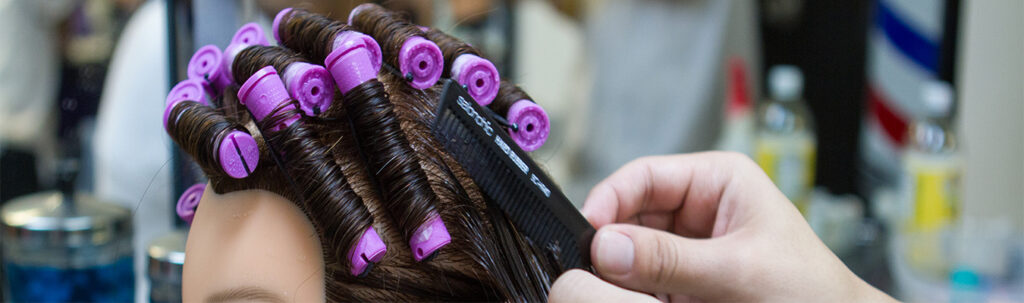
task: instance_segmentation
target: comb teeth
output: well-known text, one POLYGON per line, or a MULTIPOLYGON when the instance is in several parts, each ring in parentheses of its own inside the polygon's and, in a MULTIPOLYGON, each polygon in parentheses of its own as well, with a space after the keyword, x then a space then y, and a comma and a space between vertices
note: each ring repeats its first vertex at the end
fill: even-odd
POLYGON ((461 88, 449 81, 445 86, 434 127, 435 134, 447 150, 466 170, 488 198, 488 203, 496 206, 505 212, 517 228, 533 242, 545 247, 559 248, 550 250, 563 268, 590 268, 589 249, 594 230, 550 180, 525 153, 508 136, 461 88), (489 136, 484 128, 487 122, 495 127, 489 136), (459 95, 469 101, 469 105, 456 103, 459 95), (468 106, 477 112, 476 117, 470 117, 468 106))

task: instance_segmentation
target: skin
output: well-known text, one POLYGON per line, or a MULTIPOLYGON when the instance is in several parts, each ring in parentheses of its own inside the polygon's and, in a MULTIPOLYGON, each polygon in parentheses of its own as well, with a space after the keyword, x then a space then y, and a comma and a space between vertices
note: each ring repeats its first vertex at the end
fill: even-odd
POLYGON ((611 301, 619 302, 696 301, 877 302, 894 300, 857 277, 819 240, 794 206, 772 183, 759 167, 744 155, 732 153, 711 152, 705 153, 641 158, 626 165, 593 188, 581 211, 598 230, 591 248, 591 254, 598 277, 580 270, 567 271, 553 284, 549 297, 550 302, 578 302, 611 301))
POLYGON ((183 302, 324 302, 324 263, 319 239, 308 219, 295 205, 277 194, 260 190, 250 190, 234 192, 221 195, 214 193, 209 184, 201 199, 188 236, 183 274, 183 302))

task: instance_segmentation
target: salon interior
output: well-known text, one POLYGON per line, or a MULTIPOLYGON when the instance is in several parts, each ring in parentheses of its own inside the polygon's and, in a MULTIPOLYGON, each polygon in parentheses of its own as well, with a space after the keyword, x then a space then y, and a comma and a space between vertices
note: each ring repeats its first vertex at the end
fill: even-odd
MULTIPOLYGON (((0 235, 0 302, 182 302, 183 269, 191 258, 186 252, 196 203, 210 176, 167 130, 169 93, 187 80, 216 87, 218 79, 191 71, 203 48, 228 61, 245 53, 232 46, 244 28, 255 31, 255 44, 285 46, 276 16, 289 6, 355 26, 349 12, 364 2, 375 3, 428 32, 435 28, 470 45, 507 81, 527 92, 542 115, 539 137, 521 141, 517 130, 535 131, 534 125, 488 111, 496 129, 507 129, 516 146, 505 151, 529 161, 574 208, 581 208, 591 188, 631 160, 646 156, 723 150, 745 154, 756 163, 797 209, 823 243, 858 277, 896 299, 914 302, 1024 302, 1024 2, 1016 0, 713 1, 703 0, 388 0, 384 1, 186 0, 0 0, 0 235)), ((414 80, 418 76, 388 59, 391 44, 378 38, 386 66, 380 70, 414 80)), ((452 66, 437 83, 464 83, 452 66)), ((251 159, 241 158, 242 178, 253 172, 251 159)), ((247 145, 235 142, 239 158, 247 145)))

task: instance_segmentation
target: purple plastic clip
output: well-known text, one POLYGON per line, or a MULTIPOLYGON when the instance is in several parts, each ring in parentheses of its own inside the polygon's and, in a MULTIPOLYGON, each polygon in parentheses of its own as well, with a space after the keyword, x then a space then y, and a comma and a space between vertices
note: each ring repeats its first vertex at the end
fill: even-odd
POLYGON ((325 58, 325 63, 339 89, 343 95, 360 84, 376 78, 380 65, 375 63, 374 50, 380 51, 375 40, 364 34, 352 31, 346 31, 341 33, 336 37, 333 51, 325 58))
POLYGON ((403 44, 399 52, 399 70, 403 76, 412 75, 410 86, 419 89, 425 89, 434 85, 440 78, 443 71, 444 62, 443 55, 436 44, 420 36, 413 36, 406 40, 403 44))
POLYGON ((250 134, 242 131, 234 130, 222 139, 219 145, 217 153, 219 162, 224 172, 233 178, 240 179, 247 177, 256 169, 259 159, 259 149, 255 140, 250 134))
POLYGON ((285 69, 282 77, 292 97, 298 101, 301 109, 309 116, 314 116, 326 110, 330 105, 334 97, 335 84, 329 72, 322 66, 301 62, 289 64, 285 69))
MULTIPOLYGON (((237 95, 241 104, 246 106, 252 113, 257 121, 261 121, 275 110, 279 106, 283 103, 289 102, 291 99, 285 86, 275 69, 271 66, 265 66, 256 72, 242 84, 237 95)), ((284 120, 271 128, 269 131, 276 131, 284 128, 299 120, 299 115, 295 114, 294 116, 284 120)))
POLYGON ((195 211, 199 204, 206 187, 205 183, 197 183, 186 189, 177 201, 175 209, 177 214, 182 220, 186 221, 189 225, 193 222, 195 211))
POLYGON ((386 246, 372 226, 364 232, 357 243, 349 252, 348 256, 352 265, 351 270, 351 274, 355 276, 360 276, 365 272, 371 263, 376 263, 382 260, 386 252, 386 246))
POLYGON ((515 102, 510 108, 507 115, 508 122, 518 125, 518 130, 509 130, 510 136, 523 150, 528 152, 536 150, 542 146, 548 137, 550 130, 550 126, 548 116, 542 107, 533 102, 523 99, 515 102))
POLYGON ((490 61, 475 55, 469 54, 464 54, 459 56, 452 62, 451 71, 451 77, 461 84, 467 87, 468 94, 473 97, 479 105, 486 106, 491 103, 498 93, 500 82, 500 76, 495 66, 490 61))
POLYGON ((409 240, 409 244, 415 260, 420 261, 430 256, 442 247, 451 242, 451 237, 443 221, 437 213, 433 212, 430 219, 422 225, 418 227, 409 240))
POLYGON ((208 85, 205 80, 197 79, 186 79, 175 85, 168 94, 165 100, 165 110, 163 116, 163 125, 166 132, 169 115, 174 106, 183 101, 195 101, 209 106, 209 101, 207 100, 206 89, 208 85))
POLYGON ((207 93, 211 96, 218 96, 231 82, 230 76, 225 73, 221 68, 223 65, 223 55, 219 48, 214 45, 207 45, 198 49, 190 59, 187 69, 187 76, 191 79, 201 79, 209 83, 206 87, 207 93))

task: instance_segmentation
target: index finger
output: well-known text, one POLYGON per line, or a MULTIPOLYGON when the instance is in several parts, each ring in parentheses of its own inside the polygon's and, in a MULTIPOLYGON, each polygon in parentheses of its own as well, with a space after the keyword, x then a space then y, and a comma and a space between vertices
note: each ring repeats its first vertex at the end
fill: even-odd
POLYGON ((731 180, 751 169, 745 166, 755 166, 749 158, 741 154, 724 152, 707 152, 703 153, 645 157, 635 160, 627 164, 594 187, 585 202, 581 211, 596 228, 613 223, 634 223, 660 229, 673 229, 685 236, 709 236, 716 218, 720 202, 725 194, 731 180), (643 217, 655 222, 643 222, 643 217))

